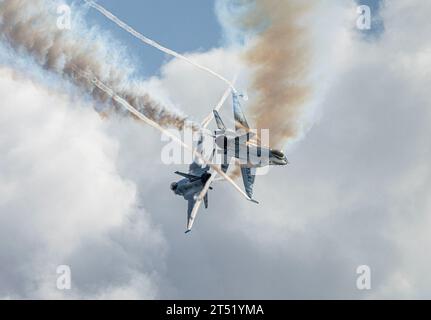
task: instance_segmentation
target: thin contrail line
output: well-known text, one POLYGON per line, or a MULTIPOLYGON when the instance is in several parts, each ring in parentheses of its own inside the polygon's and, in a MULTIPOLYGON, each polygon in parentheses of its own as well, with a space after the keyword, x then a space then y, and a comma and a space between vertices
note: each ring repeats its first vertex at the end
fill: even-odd
MULTIPOLYGON (((225 102, 231 92, 231 87, 228 87, 221 98, 214 110, 219 111, 225 102)), ((201 127, 205 130, 214 117, 214 114, 212 109, 210 113, 202 122, 201 127)), ((236 74, 231 83, 234 84, 235 84, 237 79, 237 75, 236 74)))
POLYGON ((209 68, 199 64, 196 62, 170 49, 165 47, 158 43, 146 37, 128 25, 113 14, 100 5, 92 1, 88 0, 84 0, 89 6, 94 8, 107 18, 132 35, 146 44, 151 46, 165 53, 185 61, 200 69, 209 73, 223 81, 235 92, 237 92, 232 82, 231 82, 224 77, 209 68))
POLYGON ((237 184, 216 165, 211 163, 203 157, 203 155, 198 152, 184 142, 176 136, 164 128, 154 121, 150 119, 140 112, 121 97, 112 89, 97 78, 88 73, 83 71, 76 68, 78 73, 92 83, 101 90, 107 94, 115 101, 121 105, 127 110, 138 118, 157 130, 171 138, 174 141, 193 153, 194 156, 202 160, 206 164, 219 174, 241 193, 247 200, 254 202, 237 184))

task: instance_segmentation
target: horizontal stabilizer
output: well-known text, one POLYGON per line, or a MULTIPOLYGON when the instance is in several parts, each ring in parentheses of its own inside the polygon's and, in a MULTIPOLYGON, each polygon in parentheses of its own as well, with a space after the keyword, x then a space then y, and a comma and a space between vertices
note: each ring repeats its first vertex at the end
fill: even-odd
POLYGON ((183 172, 176 171, 175 174, 179 175, 185 178, 192 180, 196 180, 201 178, 201 177, 185 173, 181 173, 183 172))

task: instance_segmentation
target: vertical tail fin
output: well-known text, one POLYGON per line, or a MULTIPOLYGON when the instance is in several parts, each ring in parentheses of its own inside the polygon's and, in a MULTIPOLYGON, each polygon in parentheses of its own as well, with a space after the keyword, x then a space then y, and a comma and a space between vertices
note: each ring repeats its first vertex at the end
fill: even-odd
POLYGON ((204 197, 204 202, 206 210, 208 207, 208 192, 204 197))
POLYGON ((216 110, 212 111, 214 112, 214 116, 217 124, 218 129, 221 130, 225 131, 226 129, 226 127, 223 122, 219 114, 216 110))

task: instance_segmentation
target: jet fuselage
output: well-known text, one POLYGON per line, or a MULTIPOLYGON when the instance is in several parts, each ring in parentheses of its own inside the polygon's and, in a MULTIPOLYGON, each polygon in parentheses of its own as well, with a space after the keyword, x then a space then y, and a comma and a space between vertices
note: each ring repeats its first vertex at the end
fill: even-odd
POLYGON ((171 190, 177 195, 183 196, 186 199, 190 199, 201 192, 206 183, 211 176, 212 175, 208 173, 204 173, 200 178, 201 179, 191 180, 187 178, 181 180, 177 182, 173 182, 171 185, 171 190))
POLYGON ((256 168, 264 167, 270 165, 283 166, 288 164, 287 158, 282 151, 272 149, 263 147, 257 146, 248 142, 246 135, 244 136, 230 138, 225 135, 216 136, 215 143, 222 152, 225 158, 223 162, 229 162, 231 158, 235 158, 239 160, 240 163, 243 167, 256 168))

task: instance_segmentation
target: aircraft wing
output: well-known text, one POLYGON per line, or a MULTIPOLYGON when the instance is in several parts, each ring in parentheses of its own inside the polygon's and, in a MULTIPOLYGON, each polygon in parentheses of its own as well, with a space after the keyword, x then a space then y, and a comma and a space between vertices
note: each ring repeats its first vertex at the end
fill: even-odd
POLYGON ((249 126, 243 112, 240 104, 239 97, 236 93, 233 93, 233 109, 235 121, 235 128, 237 132, 240 131, 248 131, 250 127, 249 126))
POLYGON ((188 203, 187 222, 187 229, 186 233, 190 232, 192 229, 194 222, 195 219, 201 203, 203 201, 199 200, 194 200, 194 198, 190 198, 189 200, 188 198, 188 203))
POLYGON ((190 232, 191 231, 196 217, 199 209, 202 203, 202 201, 204 201, 205 207, 208 208, 208 192, 210 188, 211 184, 214 180, 217 174, 216 172, 213 172, 210 178, 203 187, 198 194, 197 192, 193 197, 188 199, 188 210, 187 229, 186 233, 190 232))
POLYGON ((253 190, 255 179, 255 169, 245 167, 241 167, 241 171, 244 185, 246 193, 247 194, 249 198, 253 199, 253 190))

